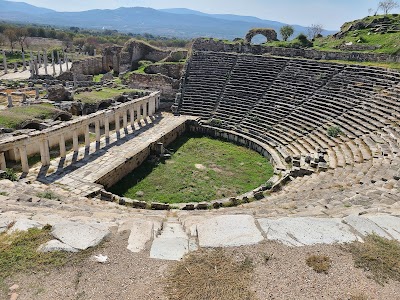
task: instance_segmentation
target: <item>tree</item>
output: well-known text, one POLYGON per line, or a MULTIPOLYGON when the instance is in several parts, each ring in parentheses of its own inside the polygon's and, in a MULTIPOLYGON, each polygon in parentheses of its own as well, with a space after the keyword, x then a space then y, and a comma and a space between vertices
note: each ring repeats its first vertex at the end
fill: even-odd
POLYGON ((378 5, 378 10, 382 10, 385 15, 389 14, 389 12, 396 8, 400 7, 399 6, 398 2, 394 0, 382 0, 384 1, 380 1, 378 5))
POLYGON ((324 27, 320 24, 312 24, 308 29, 308 35, 310 39, 314 39, 318 36, 322 34, 323 28, 324 27))
POLYGON ((13 28, 6 28, 8 29, 4 30, 4 34, 7 38, 9 40, 12 51, 13 53, 15 44, 18 40, 15 29, 13 28))
POLYGON ((292 36, 294 32, 294 28, 293 27, 289 25, 286 25, 280 28, 280 33, 282 37, 283 40, 286 41, 287 41, 290 36, 292 36))
POLYGON ((15 32, 17 39, 17 40, 21 47, 21 51, 24 52, 24 45, 28 45, 26 44, 26 40, 29 35, 29 33, 27 29, 25 28, 17 28, 15 31, 15 32))

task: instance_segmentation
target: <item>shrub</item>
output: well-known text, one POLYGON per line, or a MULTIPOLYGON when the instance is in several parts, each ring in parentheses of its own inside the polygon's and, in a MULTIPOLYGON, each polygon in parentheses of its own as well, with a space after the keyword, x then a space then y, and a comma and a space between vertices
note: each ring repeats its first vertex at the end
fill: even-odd
POLYGON ((4 175, 4 178, 9 180, 12 181, 17 181, 18 179, 18 177, 15 171, 11 168, 7 168, 4 175))
POLYGON ((300 34, 297 38, 297 39, 301 44, 304 47, 312 47, 313 45, 313 43, 307 39, 307 36, 303 34, 300 34))
POLYGON ((36 194, 37 197, 42 198, 48 199, 51 200, 60 200, 59 196, 54 193, 55 192, 49 191, 45 191, 47 192, 41 192, 36 194))
POLYGON ((334 138, 338 136, 342 133, 341 129, 337 126, 332 126, 328 128, 327 132, 328 136, 333 137, 334 137, 334 138))
POLYGON ((214 127, 221 127, 222 125, 222 120, 218 119, 213 119, 210 121, 210 125, 214 127))
POLYGON ((314 271, 318 273, 323 273, 327 274, 331 266, 331 262, 330 258, 324 255, 311 255, 311 256, 307 258, 306 262, 309 267, 313 268, 314 271))

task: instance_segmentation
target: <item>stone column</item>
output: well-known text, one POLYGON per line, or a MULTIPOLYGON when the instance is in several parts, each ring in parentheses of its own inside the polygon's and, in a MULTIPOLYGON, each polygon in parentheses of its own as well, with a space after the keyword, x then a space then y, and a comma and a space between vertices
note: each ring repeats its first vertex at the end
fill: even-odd
POLYGON ((47 166, 50 165, 50 160, 49 145, 47 139, 40 141, 40 148, 41 162, 43 166, 47 166))
POLYGON ((37 86, 35 89, 35 99, 39 99, 40 98, 40 94, 39 89, 37 86))
POLYGON ((74 88, 77 88, 78 86, 77 81, 77 77, 75 73, 73 73, 73 76, 74 88))
POLYGON ((133 107, 131 107, 129 111, 130 113, 130 121, 132 129, 134 129, 134 121, 135 123, 134 114, 135 108, 133 107))
POLYGON ((14 63, 14 71, 15 73, 18 72, 18 67, 17 63, 14 63))
POLYGON ((34 59, 34 64, 35 72, 38 77, 39 74, 39 69, 38 64, 36 59, 34 59))
POLYGON ((41 57, 40 51, 38 51, 38 60, 39 68, 43 67, 42 66, 41 57))
POLYGON ((31 62, 29 62, 30 75, 32 79, 34 76, 34 70, 33 63, 31 62))
POLYGON ((94 50, 94 56, 98 55, 97 54, 97 52, 95 48, 94 50))
POLYGON ((53 72, 53 76, 56 76, 55 60, 54 55, 54 51, 52 51, 51 54, 52 64, 53 72))
POLYGON ((66 53, 64 53, 64 60, 66 63, 66 71, 70 70, 69 69, 68 57, 66 53))
POLYGON ((100 120, 96 120, 95 123, 95 130, 96 138, 96 142, 99 143, 101 138, 100 125, 100 120))
POLYGON ((5 171, 7 167, 6 168, 6 163, 5 156, 4 152, 1 152, 0 155, 0 169, 4 171, 5 171))
POLYGON ((127 129, 128 124, 127 121, 127 111, 124 111, 123 114, 123 128, 126 129, 127 129))
POLYGON ((119 113, 116 112, 115 115, 115 128, 117 135, 120 130, 120 118, 119 113))
POLYGON ((25 93, 22 94, 22 99, 21 103, 23 104, 27 104, 27 97, 25 93))
POLYGON ((44 61, 45 75, 48 75, 48 68, 47 70, 48 63, 47 56, 47 52, 48 51, 44 50, 44 61))
POLYGON ((141 111, 141 105, 140 103, 137 107, 137 119, 138 121, 141 120, 142 116, 141 111))
POLYGON ((64 134, 61 134, 60 137, 59 145, 60 151, 60 156, 61 158, 65 158, 66 156, 66 151, 65 138, 64 134))
POLYGON ((147 103, 146 101, 143 105, 143 119, 146 119, 147 115, 148 111, 147 113, 147 103))
POLYGON ((12 96, 10 95, 7 96, 8 103, 7 107, 9 108, 13 107, 13 105, 12 96))
POLYGON ((25 54, 23 50, 22 52, 22 58, 23 66, 23 70, 24 72, 27 68, 26 59, 25 58, 25 54))
POLYGON ((60 71, 60 75, 63 73, 61 60, 60 59, 58 60, 60 71))
POLYGON ((77 130, 74 130, 73 133, 73 150, 74 152, 78 152, 79 150, 79 146, 78 135, 77 130))
POLYGON ((85 130, 85 147, 90 147, 90 134, 89 125, 90 124, 86 125, 85 130))
POLYGON ((109 139, 110 135, 109 126, 109 117, 106 115, 104 120, 105 134, 106 139, 109 139))
POLYGON ((20 146, 19 149, 21 164, 23 173, 29 173, 29 167, 27 153, 26 149, 26 145, 22 145, 24 146, 20 146))
POLYGON ((7 62, 6 53, 3 49, 2 53, 3 59, 3 63, 5 74, 9 73, 8 72, 7 66, 7 62))

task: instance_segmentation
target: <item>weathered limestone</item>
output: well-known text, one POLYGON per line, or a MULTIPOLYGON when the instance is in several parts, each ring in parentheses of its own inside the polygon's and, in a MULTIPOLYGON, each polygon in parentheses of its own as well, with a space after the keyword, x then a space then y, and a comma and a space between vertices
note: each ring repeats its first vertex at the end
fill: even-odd
POLYGON ((54 51, 51 51, 52 66, 53 72, 53 76, 57 75, 56 74, 55 62, 54 51))
POLYGON ((61 158, 65 158, 66 156, 66 151, 65 138, 64 134, 61 134, 60 137, 59 147, 60 151, 60 156, 61 158))
POLYGON ((156 232, 161 229, 161 222, 150 220, 142 220, 134 220, 132 224, 130 235, 128 240, 128 244, 127 249, 133 252, 139 252, 145 250, 147 244, 153 237, 156 232))
POLYGON ((44 61, 45 75, 48 75, 48 70, 47 68, 48 66, 47 52, 45 49, 44 52, 44 61))
POLYGON ((50 157, 48 141, 46 138, 46 140, 42 140, 40 143, 40 150, 41 158, 41 162, 43 166, 48 166, 50 163, 50 157))
POLYGON ((341 219, 333 219, 311 218, 306 217, 302 218, 283 218, 275 220, 269 219, 257 219, 263 231, 266 233, 269 240, 276 240, 290 246, 296 246, 322 244, 345 243, 355 241, 359 239, 356 235, 351 232, 349 227, 341 222, 341 219))
POLYGON ((212 217, 203 221, 197 225, 198 237, 200 247, 230 247, 248 245, 256 244, 260 242, 264 239, 260 232, 257 228, 253 217, 249 215, 222 215, 220 216, 212 217))
POLYGON ((15 232, 18 231, 26 231, 31 228, 42 228, 42 224, 38 223, 38 222, 27 219, 19 219, 21 220, 17 220, 14 224, 14 225, 6 232, 10 234, 15 232))
POLYGON ((26 145, 23 145, 19 146, 19 151, 21 163, 23 173, 29 173, 29 167, 27 154, 26 149, 26 145))
POLYGON ((54 225, 52 231, 52 235, 63 243, 68 245, 76 249, 83 250, 88 248, 97 246, 101 242, 110 234, 110 232, 107 226, 102 224, 97 223, 89 224, 74 222, 66 222, 64 223, 58 223, 54 225))
POLYGON ((25 53, 26 52, 22 51, 22 58, 23 66, 23 70, 24 72, 27 68, 25 56, 25 53))
POLYGON ((47 242, 39 246, 40 247, 36 250, 39 252, 43 252, 44 253, 57 251, 70 252, 75 253, 79 251, 79 250, 68 245, 57 240, 51 240, 47 242))
POLYGON ((6 161, 5 157, 4 152, 0 152, 0 170, 1 170, 5 171, 7 167, 6 165, 6 161))
POLYGON ((8 102, 7 107, 10 108, 14 106, 13 103, 12 96, 10 95, 7 96, 7 100, 8 102))

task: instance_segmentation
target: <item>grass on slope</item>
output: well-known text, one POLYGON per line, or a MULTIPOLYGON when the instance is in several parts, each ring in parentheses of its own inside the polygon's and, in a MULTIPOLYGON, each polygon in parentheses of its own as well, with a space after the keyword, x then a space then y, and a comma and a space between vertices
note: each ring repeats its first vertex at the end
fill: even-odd
POLYGON ((51 117, 58 110, 50 104, 42 104, 38 105, 25 106, 17 107, 13 107, 9 109, 3 110, 0 111, 0 127, 11 128, 16 128, 26 120, 37 119, 43 120, 51 117))
POLYGON ((248 300, 256 299, 255 293, 252 291, 251 282, 254 271, 253 263, 250 258, 246 258, 242 261, 236 261, 226 255, 223 250, 206 250, 193 252, 187 256, 173 267, 170 273, 166 278, 166 292, 169 300, 207 300, 211 299, 248 300))
POLYGON ((370 235, 365 238, 364 243, 356 242, 349 245, 349 249, 353 256, 355 262, 355 266, 363 269, 372 273, 373 279, 382 285, 390 280, 400 281, 400 243, 395 240, 389 240, 374 234, 375 235, 370 235))
POLYGON ((265 158, 253 151, 230 143, 205 137, 191 137, 186 135, 179 138, 168 148, 176 151, 170 160, 157 164, 147 161, 110 189, 113 193, 123 196, 140 200, 170 203, 199 202, 239 195, 255 188, 266 182, 273 174, 273 167, 265 158), (143 192, 143 196, 138 197, 137 192, 143 192))
POLYGON ((84 103, 96 103, 105 100, 113 98, 124 93, 128 93, 135 92, 138 90, 130 89, 120 89, 104 88, 100 91, 84 92, 79 94, 75 94, 74 99, 74 100, 78 100, 84 103))

